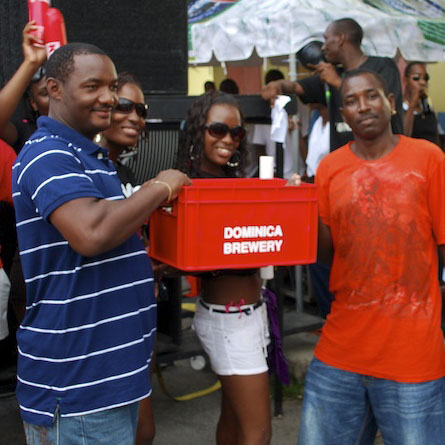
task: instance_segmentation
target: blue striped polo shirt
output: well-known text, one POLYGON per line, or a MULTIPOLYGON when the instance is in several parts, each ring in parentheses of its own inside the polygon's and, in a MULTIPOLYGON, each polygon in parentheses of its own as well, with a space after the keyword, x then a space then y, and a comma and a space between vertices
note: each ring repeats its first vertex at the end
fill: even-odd
POLYGON ((49 117, 41 117, 38 121, 38 129, 27 142, 18 157, 13 169, 13 195, 16 213, 20 253, 27 289, 27 303, 26 314, 17 334, 19 352, 17 395, 23 420, 36 425, 51 425, 56 411, 63 417, 83 415, 125 405, 143 399, 151 393, 148 369, 151 359, 156 328, 156 304, 153 292, 153 278, 151 264, 141 241, 136 234, 119 246, 98 256, 85 257, 75 252, 49 220, 50 213, 67 201, 84 197, 112 200, 124 199, 119 180, 105 150, 72 129, 49 117))

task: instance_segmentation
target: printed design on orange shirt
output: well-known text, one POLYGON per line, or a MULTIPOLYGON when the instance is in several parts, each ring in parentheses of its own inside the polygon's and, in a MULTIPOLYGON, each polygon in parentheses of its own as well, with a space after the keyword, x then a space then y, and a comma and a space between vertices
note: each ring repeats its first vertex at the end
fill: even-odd
POLYGON ((347 301, 342 301, 352 310, 368 307, 380 310, 390 317, 402 318, 414 316, 424 318, 432 317, 431 302, 429 298, 429 284, 431 280, 431 266, 428 259, 430 233, 424 233, 418 228, 428 226, 416 224, 419 218, 429 218, 428 214, 418 214, 424 206, 417 205, 425 196, 426 179, 415 171, 402 172, 389 163, 365 163, 350 177, 351 183, 347 186, 338 187, 330 198, 333 206, 333 217, 339 230, 336 246, 336 254, 346 266, 346 277, 340 283, 352 283, 348 290, 344 284, 343 288, 337 289, 342 295, 347 295, 347 301), (404 254, 407 250, 413 254, 408 256, 404 254))

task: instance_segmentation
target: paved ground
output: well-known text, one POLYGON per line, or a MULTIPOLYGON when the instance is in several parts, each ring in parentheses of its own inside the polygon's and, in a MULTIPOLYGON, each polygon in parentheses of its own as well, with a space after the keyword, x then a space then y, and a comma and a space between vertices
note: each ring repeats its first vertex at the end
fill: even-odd
MULTIPOLYGON (((162 392, 157 377, 153 377, 153 402, 157 432, 154 445, 211 445, 215 443, 215 428, 219 413, 220 395, 219 390, 203 397, 183 402, 178 402, 170 398, 162 392)), ((193 370, 188 359, 178 361, 162 370, 163 379, 168 390, 173 396, 179 396, 209 387, 216 382, 216 377, 207 367, 200 371, 193 370)), ((5 386, 0 384, 0 445, 25 445, 23 430, 15 397, 13 393, 5 394, 5 386)), ((292 445, 296 443, 298 431, 302 401, 300 397, 293 400, 283 400, 283 416, 272 418, 273 434, 271 445, 292 445)), ((289 363, 291 372, 298 377, 302 375, 312 356, 318 337, 316 333, 300 333, 285 337, 285 350, 289 363)), ((0 382, 9 376, 4 372, 0 372, 0 382)), ((383 445, 382 439, 378 438, 373 445, 383 445)))
MULTIPOLYGON (((215 443, 214 434, 219 411, 220 391, 195 399, 183 402, 174 401, 161 391, 158 380, 154 377, 153 401, 157 431, 155 445, 193 445, 197 444, 204 445, 215 443)), ((215 375, 207 369, 196 371, 190 367, 190 361, 188 359, 179 361, 163 370, 163 377, 168 390, 172 395, 177 396, 203 389, 213 385, 216 380, 215 375)), ((17 405, 14 395, 0 397, 0 445, 21 445, 25 443, 22 426, 19 416, 17 405)), ((272 445, 295 444, 301 407, 301 400, 285 401, 283 405, 283 417, 273 419, 273 436, 272 445)))
MULTIPOLYGON (((158 390, 157 382, 155 382, 155 393, 153 397, 157 434, 155 444, 160 445, 185 444, 215 444, 215 428, 219 413, 220 391, 215 392, 201 398, 183 402, 174 402, 158 390)), ((170 392, 177 395, 198 390, 211 385, 216 381, 214 375, 209 371, 195 371, 190 368, 188 361, 184 360, 164 370, 163 375, 170 392), (179 374, 182 378, 178 379, 179 374)), ((283 417, 273 419, 273 445, 295 444, 301 405, 301 400, 285 401, 283 405, 283 417)))
MULTIPOLYGON (((188 401, 178 402, 170 398, 162 392, 156 376, 153 376, 153 402, 157 432, 155 441, 155 445, 196 445, 215 444, 215 430, 219 413, 220 397, 220 390, 208 395, 188 401)), ((171 395, 178 396, 207 388, 216 382, 216 377, 207 366, 201 371, 194 370, 191 366, 189 358, 183 360, 179 360, 164 368, 163 373, 164 381, 171 395)), ((12 388, 6 387, 1 383, 14 377, 14 370, 9 369, 8 373, 0 370, 0 445, 20 445, 25 444, 23 429, 19 414, 17 403, 12 388)), ((300 333, 285 336, 284 341, 285 352, 289 362, 290 371, 299 379, 303 379, 305 370, 312 357, 318 336, 312 333, 300 333)), ((301 406, 301 399, 283 401, 283 416, 273 418, 273 434, 272 445, 284 445, 296 443, 301 406)), ((185 317, 182 321, 183 335, 189 331, 191 319, 185 317)), ((291 304, 287 310, 294 311, 295 305, 291 304)))

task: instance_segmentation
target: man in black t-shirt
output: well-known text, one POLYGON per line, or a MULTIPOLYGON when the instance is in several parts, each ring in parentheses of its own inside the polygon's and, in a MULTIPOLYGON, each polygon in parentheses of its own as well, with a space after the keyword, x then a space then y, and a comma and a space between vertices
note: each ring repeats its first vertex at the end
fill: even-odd
MULTIPOLYGON (((335 150, 353 139, 353 134, 348 124, 344 121, 340 112, 341 102, 340 89, 343 73, 356 69, 373 70, 385 79, 389 92, 394 94, 396 111, 391 120, 393 134, 403 133, 403 120, 402 95, 400 74, 394 61, 389 58, 366 56, 360 46, 363 38, 363 31, 360 25, 354 20, 350 18, 344 18, 332 22, 327 28, 324 34, 325 41, 322 48, 326 62, 322 62, 315 66, 311 66, 314 70, 314 75, 296 82, 281 80, 271 82, 263 88, 262 95, 264 99, 273 101, 278 94, 297 94, 304 103, 320 103, 328 107, 330 127, 330 151, 335 150)), ((329 266, 319 263, 310 265, 312 280, 316 296, 323 315, 329 312, 330 307, 320 302, 331 302, 333 298, 329 291, 329 266)))
POLYGON ((294 82, 283 80, 279 80, 268 84, 263 88, 262 95, 264 99, 273 100, 279 94, 298 94, 304 103, 320 103, 328 106, 330 126, 330 147, 332 152, 354 138, 348 125, 344 122, 340 112, 341 102, 339 90, 342 80, 343 73, 355 69, 365 69, 374 71, 381 75, 387 83, 389 92, 395 95, 396 111, 392 118, 392 125, 393 133, 403 133, 403 114, 400 75, 395 62, 389 58, 366 56, 361 49, 361 43, 363 36, 363 31, 360 25, 350 17, 333 21, 327 28, 324 35, 325 41, 322 48, 326 61, 314 66, 314 76, 294 82))

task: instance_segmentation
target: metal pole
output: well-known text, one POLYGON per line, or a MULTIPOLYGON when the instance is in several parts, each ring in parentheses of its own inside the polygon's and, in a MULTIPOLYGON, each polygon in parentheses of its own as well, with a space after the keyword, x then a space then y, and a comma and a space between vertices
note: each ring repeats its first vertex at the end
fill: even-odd
POLYGON ((294 81, 298 80, 297 79, 297 59, 295 53, 291 53, 293 54, 289 54, 289 80, 294 81))
MULTIPOLYGON (((283 321, 284 299, 282 292, 283 286, 283 268, 278 267, 275 274, 274 283, 274 289, 277 299, 277 308, 281 339, 283 339, 283 321)), ((282 384, 275 373, 274 398, 274 406, 275 416, 279 416, 283 414, 282 405, 282 384)), ((276 176, 283 179, 284 163, 283 144, 276 141, 276 176)))
POLYGON ((275 155, 276 163, 276 177, 281 178, 283 178, 284 174, 284 156, 283 143, 277 142, 276 143, 276 157, 275 155))
POLYGON ((305 266, 300 265, 296 265, 295 268, 295 274, 296 292, 295 296, 296 300, 296 312, 301 313, 303 312, 303 294, 302 283, 303 267, 305 266))
MULTIPOLYGON (((277 304, 278 322, 280 330, 280 335, 283 342, 283 321, 284 299, 283 295, 281 291, 283 287, 283 267, 278 267, 276 271, 273 283, 274 284, 273 289, 276 295, 277 299, 277 304)), ((280 416, 283 414, 282 403, 283 398, 282 391, 282 385, 276 373, 274 375, 274 416, 280 416)))

